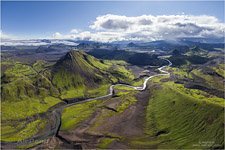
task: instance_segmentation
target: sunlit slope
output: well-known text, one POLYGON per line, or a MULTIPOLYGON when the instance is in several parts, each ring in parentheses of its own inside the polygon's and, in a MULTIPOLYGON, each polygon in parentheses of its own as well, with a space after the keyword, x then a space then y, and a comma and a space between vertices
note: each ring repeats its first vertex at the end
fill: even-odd
POLYGON ((130 81, 134 78, 133 74, 124 67, 127 63, 123 62, 122 65, 120 61, 105 61, 97 59, 81 51, 71 51, 62 58, 53 66, 52 73, 52 82, 59 90, 63 98, 82 97, 86 97, 92 93, 93 95, 93 96, 102 95, 106 94, 109 85, 118 82, 126 82, 130 81), (96 94, 93 93, 95 89, 99 89, 100 93, 96 94), (80 92, 76 94, 76 92, 72 93, 74 89, 80 92))
POLYGON ((169 69, 169 70, 172 74, 172 76, 176 83, 179 83, 184 84, 185 87, 192 89, 198 89, 202 91, 204 91, 212 95, 218 96, 219 97, 224 98, 224 85, 225 77, 224 79, 225 71, 225 66, 224 62, 222 58, 217 58, 215 59, 210 61, 203 65, 184 65, 180 67, 174 67, 169 69))
POLYGON ((23 64, 19 62, 14 62, 10 61, 8 62, 2 62, 3 65, 8 63, 8 65, 1 78, 1 85, 2 115, 2 120, 9 119, 16 119, 26 117, 38 113, 46 111, 50 107, 61 101, 56 97, 59 95, 58 91, 51 82, 50 75, 47 69, 49 64, 43 61, 39 61, 33 64, 23 64))
POLYGON ((223 84, 224 80, 224 63, 219 59, 215 59, 206 64, 199 66, 192 66, 184 65, 178 68, 172 67, 168 69, 171 74, 170 80, 166 79, 153 79, 153 83, 158 85, 158 87, 151 90, 152 95, 149 99, 149 103, 146 112, 146 125, 145 130, 147 135, 153 138, 150 142, 145 138, 130 142, 144 147, 173 148, 189 148, 193 149, 198 148, 202 149, 215 148, 224 148, 224 88, 223 84))
MULTIPOLYGON (((70 51, 72 52, 68 53, 54 65, 52 73, 53 75, 53 82, 56 86, 58 88, 67 89, 65 88, 76 87, 86 85, 90 86, 96 83, 96 84, 102 82, 103 82, 103 77, 99 70, 89 63, 89 62, 88 58, 86 54, 82 52, 70 51)), ((93 63, 99 63, 98 60, 93 60, 92 64, 93 63)), ((100 63, 100 65, 105 65, 100 63)), ((107 67, 106 64, 105 67, 107 67)))
MULTIPOLYGON (((172 83, 164 83, 160 89, 156 89, 152 92, 154 93, 151 97, 147 108, 146 123, 146 133, 152 136, 155 136, 154 143, 160 147, 158 148, 164 148, 168 147, 173 148, 207 148, 218 147, 222 148, 223 144, 224 136, 224 113, 223 98, 213 97, 209 98, 204 96, 204 94, 197 90, 189 90, 179 85, 172 83), (205 146, 204 143, 208 143, 205 146)), ((149 142, 150 145, 155 144, 149 142)))
POLYGON ((160 84, 160 88, 157 88, 152 91, 153 94, 150 98, 146 113, 146 133, 151 136, 155 136, 153 142, 149 142, 149 145, 159 146, 157 148, 189 148, 193 149, 224 148, 224 83, 224 63, 220 58, 207 62, 206 64, 197 66, 189 65, 191 66, 185 65, 178 68, 170 68, 168 72, 171 72, 171 78, 175 81, 159 80, 155 83, 160 84))
POLYGON ((2 92, 1 96, 3 101, 7 100, 12 101, 17 101, 22 100, 28 97, 44 97, 47 95, 52 95, 57 94, 56 90, 53 86, 50 80, 49 76, 46 71, 45 72, 47 66, 46 62, 42 61, 39 61, 33 64, 23 64, 19 62, 14 63, 12 62, 2 62, 4 63, 2 64, 7 63, 10 65, 9 66, 6 71, 5 70, 1 78, 2 88, 2 92))

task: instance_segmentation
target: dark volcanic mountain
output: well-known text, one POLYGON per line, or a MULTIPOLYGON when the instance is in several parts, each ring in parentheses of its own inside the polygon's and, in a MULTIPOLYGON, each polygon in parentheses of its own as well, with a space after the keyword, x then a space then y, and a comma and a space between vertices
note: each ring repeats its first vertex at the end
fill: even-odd
POLYGON ((128 51, 116 50, 97 49, 92 50, 87 53, 97 58, 102 59, 123 60, 133 65, 144 66, 146 65, 159 66, 167 64, 167 62, 156 57, 158 56, 153 54, 154 55, 144 53, 140 53, 128 51))

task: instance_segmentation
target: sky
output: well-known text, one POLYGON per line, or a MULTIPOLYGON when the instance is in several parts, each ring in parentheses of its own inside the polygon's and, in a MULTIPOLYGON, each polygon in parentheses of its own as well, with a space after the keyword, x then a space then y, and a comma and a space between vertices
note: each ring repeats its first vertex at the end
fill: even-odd
POLYGON ((126 1, 120 2, 112 2, 106 1, 92 2, 66 1, 68 2, 52 1, 45 2, 43 1, 30 2, 26 1, 2 1, 1 6, 1 38, 18 38, 22 39, 37 38, 65 38, 106 41, 125 40, 143 40, 145 39, 152 40, 185 37, 199 37, 204 36, 209 37, 220 36, 222 35, 221 31, 224 30, 224 1, 219 1, 215 2, 211 1, 207 2, 200 1, 196 2, 192 1, 186 2, 152 2, 154 1, 130 2, 126 1))

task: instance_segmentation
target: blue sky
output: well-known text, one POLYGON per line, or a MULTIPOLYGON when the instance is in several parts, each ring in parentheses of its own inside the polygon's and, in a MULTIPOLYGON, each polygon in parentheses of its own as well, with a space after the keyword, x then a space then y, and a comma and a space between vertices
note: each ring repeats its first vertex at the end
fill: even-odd
POLYGON ((1 14, 2 16, 1 24, 2 22, 2 32, 6 34, 14 35, 20 37, 29 37, 33 38, 42 37, 48 37, 57 32, 65 34, 71 31, 69 30, 75 29, 88 31, 93 30, 88 27, 96 21, 96 17, 108 14, 119 15, 124 15, 128 17, 146 15, 179 15, 183 13, 187 15, 203 15, 214 16, 224 23, 224 2, 220 1, 221 2, 200 2, 202 1, 196 2, 125 2, 75 2, 77 1, 63 2, 52 1, 46 2, 41 1, 37 2, 9 2, 4 1, 2 4, 1 14))

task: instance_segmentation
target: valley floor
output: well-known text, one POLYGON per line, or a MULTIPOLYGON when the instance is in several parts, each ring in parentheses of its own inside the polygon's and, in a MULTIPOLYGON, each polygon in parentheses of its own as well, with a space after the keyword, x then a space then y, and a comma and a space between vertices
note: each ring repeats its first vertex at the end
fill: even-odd
POLYGON ((183 84, 175 83, 171 77, 158 77, 153 79, 148 83, 148 88, 144 91, 135 91, 129 88, 125 88, 116 90, 116 96, 100 101, 94 101, 76 105, 68 108, 62 113, 62 125, 57 136, 47 142, 39 147, 46 148, 53 144, 55 148, 72 148, 75 146, 86 149, 97 148, 123 149, 138 148, 158 149, 171 148, 189 148, 194 149, 219 148, 219 149, 224 147, 224 124, 223 120, 224 104, 224 99, 208 94, 201 90, 185 88, 183 84))
MULTIPOLYGON (((99 148, 121 149, 140 148, 156 149, 173 148, 204 148, 222 148, 224 136, 223 133, 223 114, 224 108, 219 104, 215 104, 204 100, 204 98, 197 98, 193 96, 187 95, 185 89, 180 90, 180 85, 175 84, 170 82, 162 82, 160 85, 156 82, 151 82, 147 90, 142 92, 130 91, 129 94, 121 95, 118 97, 110 98, 100 102, 88 102, 88 104, 82 104, 78 107, 68 108, 73 110, 73 114, 62 114, 65 115, 70 115, 72 119, 79 120, 69 128, 61 128, 58 135, 39 147, 40 148, 46 148, 53 145, 56 148, 73 148, 73 146, 81 147, 86 149, 99 148), (81 109, 82 105, 88 106, 86 105, 92 106, 93 112, 88 114, 86 108, 81 109), (78 112, 80 116, 85 116, 84 119, 74 117, 78 112)), ((223 99, 217 99, 219 102, 223 101, 223 99)))

